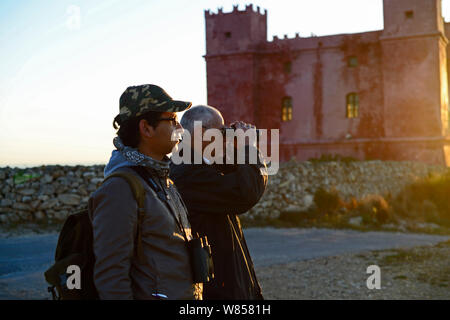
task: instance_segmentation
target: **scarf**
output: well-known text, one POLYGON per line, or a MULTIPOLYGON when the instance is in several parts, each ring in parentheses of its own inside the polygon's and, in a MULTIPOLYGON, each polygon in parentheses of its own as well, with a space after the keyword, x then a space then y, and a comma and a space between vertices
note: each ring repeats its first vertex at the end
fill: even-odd
POLYGON ((139 166, 143 166, 149 169, 154 172, 158 176, 164 178, 168 177, 169 171, 170 160, 166 155, 162 161, 156 160, 148 156, 143 154, 136 149, 128 146, 125 146, 118 136, 113 139, 113 143, 116 148, 123 156, 126 160, 130 162, 139 166))

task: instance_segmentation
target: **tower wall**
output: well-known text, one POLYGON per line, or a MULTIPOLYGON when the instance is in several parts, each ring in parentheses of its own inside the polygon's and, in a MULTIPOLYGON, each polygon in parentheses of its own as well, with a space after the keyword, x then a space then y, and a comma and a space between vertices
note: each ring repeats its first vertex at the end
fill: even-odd
POLYGON ((442 119, 443 110, 447 108, 443 91, 448 92, 448 88, 443 88, 446 84, 442 82, 441 74, 446 72, 446 63, 442 63, 443 58, 446 54, 444 44, 447 40, 442 32, 443 28, 442 18, 436 18, 440 11, 440 0, 384 0, 385 28, 381 39, 383 67, 384 99, 386 137, 431 137, 442 136, 446 130, 447 119, 442 119))
POLYGON ((208 104, 219 107, 227 123, 239 120, 254 123, 256 110, 255 105, 257 85, 256 71, 257 73, 256 58, 258 49, 267 39, 267 13, 261 13, 258 6, 256 12, 251 5, 247 5, 244 11, 240 11, 236 5, 231 13, 224 13, 220 8, 218 14, 212 14, 205 10, 206 30, 206 51, 208 104))

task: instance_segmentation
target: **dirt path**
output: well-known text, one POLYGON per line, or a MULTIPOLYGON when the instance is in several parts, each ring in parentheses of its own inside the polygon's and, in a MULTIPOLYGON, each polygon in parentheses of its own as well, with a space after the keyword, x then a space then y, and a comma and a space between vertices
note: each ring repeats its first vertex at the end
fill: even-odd
MULTIPOLYGON (((415 294, 424 294, 428 291, 430 297, 438 297, 445 298, 448 294, 448 283, 444 275, 433 280, 433 287, 428 289, 421 284, 417 289, 409 290, 411 279, 433 279, 433 274, 440 274, 449 269, 427 265, 428 261, 438 260, 450 267, 450 251, 439 255, 431 255, 429 259, 425 259, 412 263, 407 261, 397 265, 391 263, 393 258, 386 263, 382 260, 385 253, 371 252, 366 251, 406 248, 423 245, 432 246, 439 242, 449 240, 450 236, 443 236, 381 232, 359 232, 351 230, 317 229, 295 229, 251 228, 244 231, 266 298, 273 299, 370 298, 413 298, 415 294), (368 291, 365 285, 367 277, 366 270, 370 264, 379 264, 382 274, 382 290, 368 291), (426 270, 433 270, 432 274, 426 270)), ((37 235, 23 235, 0 239, 0 299, 48 299, 47 285, 42 274, 52 263, 57 233, 37 235)))
POLYGON ((450 241, 436 246, 416 247, 412 249, 404 249, 364 252, 356 254, 345 254, 337 256, 320 258, 255 268, 266 299, 441 299, 450 300, 450 241), (381 289, 368 289, 366 283, 369 276, 366 272, 369 265, 378 265, 380 269, 381 289))

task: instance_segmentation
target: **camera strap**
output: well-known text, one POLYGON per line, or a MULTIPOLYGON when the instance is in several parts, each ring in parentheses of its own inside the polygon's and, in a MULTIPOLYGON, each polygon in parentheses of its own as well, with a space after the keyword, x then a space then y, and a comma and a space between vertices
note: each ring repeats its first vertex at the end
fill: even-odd
MULTIPOLYGON (((161 201, 165 204, 175 221, 183 236, 186 242, 189 241, 184 227, 181 221, 180 216, 178 217, 176 216, 175 211, 171 204, 169 203, 170 195, 168 195, 164 189, 160 187, 158 183, 155 182, 153 178, 150 174, 144 167, 140 166, 131 166, 130 168, 134 170, 137 174, 143 178, 149 186, 156 194, 161 201)), ((180 197, 177 198, 180 199, 180 197)))

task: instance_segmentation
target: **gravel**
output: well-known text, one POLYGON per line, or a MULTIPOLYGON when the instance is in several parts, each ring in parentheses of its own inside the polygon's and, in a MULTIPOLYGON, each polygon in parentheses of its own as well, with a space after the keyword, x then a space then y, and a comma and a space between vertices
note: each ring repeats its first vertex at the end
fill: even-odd
POLYGON ((268 266, 257 266, 256 271, 266 299, 370 299, 439 299, 450 300, 450 241, 433 247, 423 246, 410 249, 403 249, 376 251, 368 251, 355 254, 344 254, 337 256, 312 259, 268 266), (368 289, 366 283, 371 274, 366 273, 369 265, 376 265, 380 267, 381 289, 368 289))

